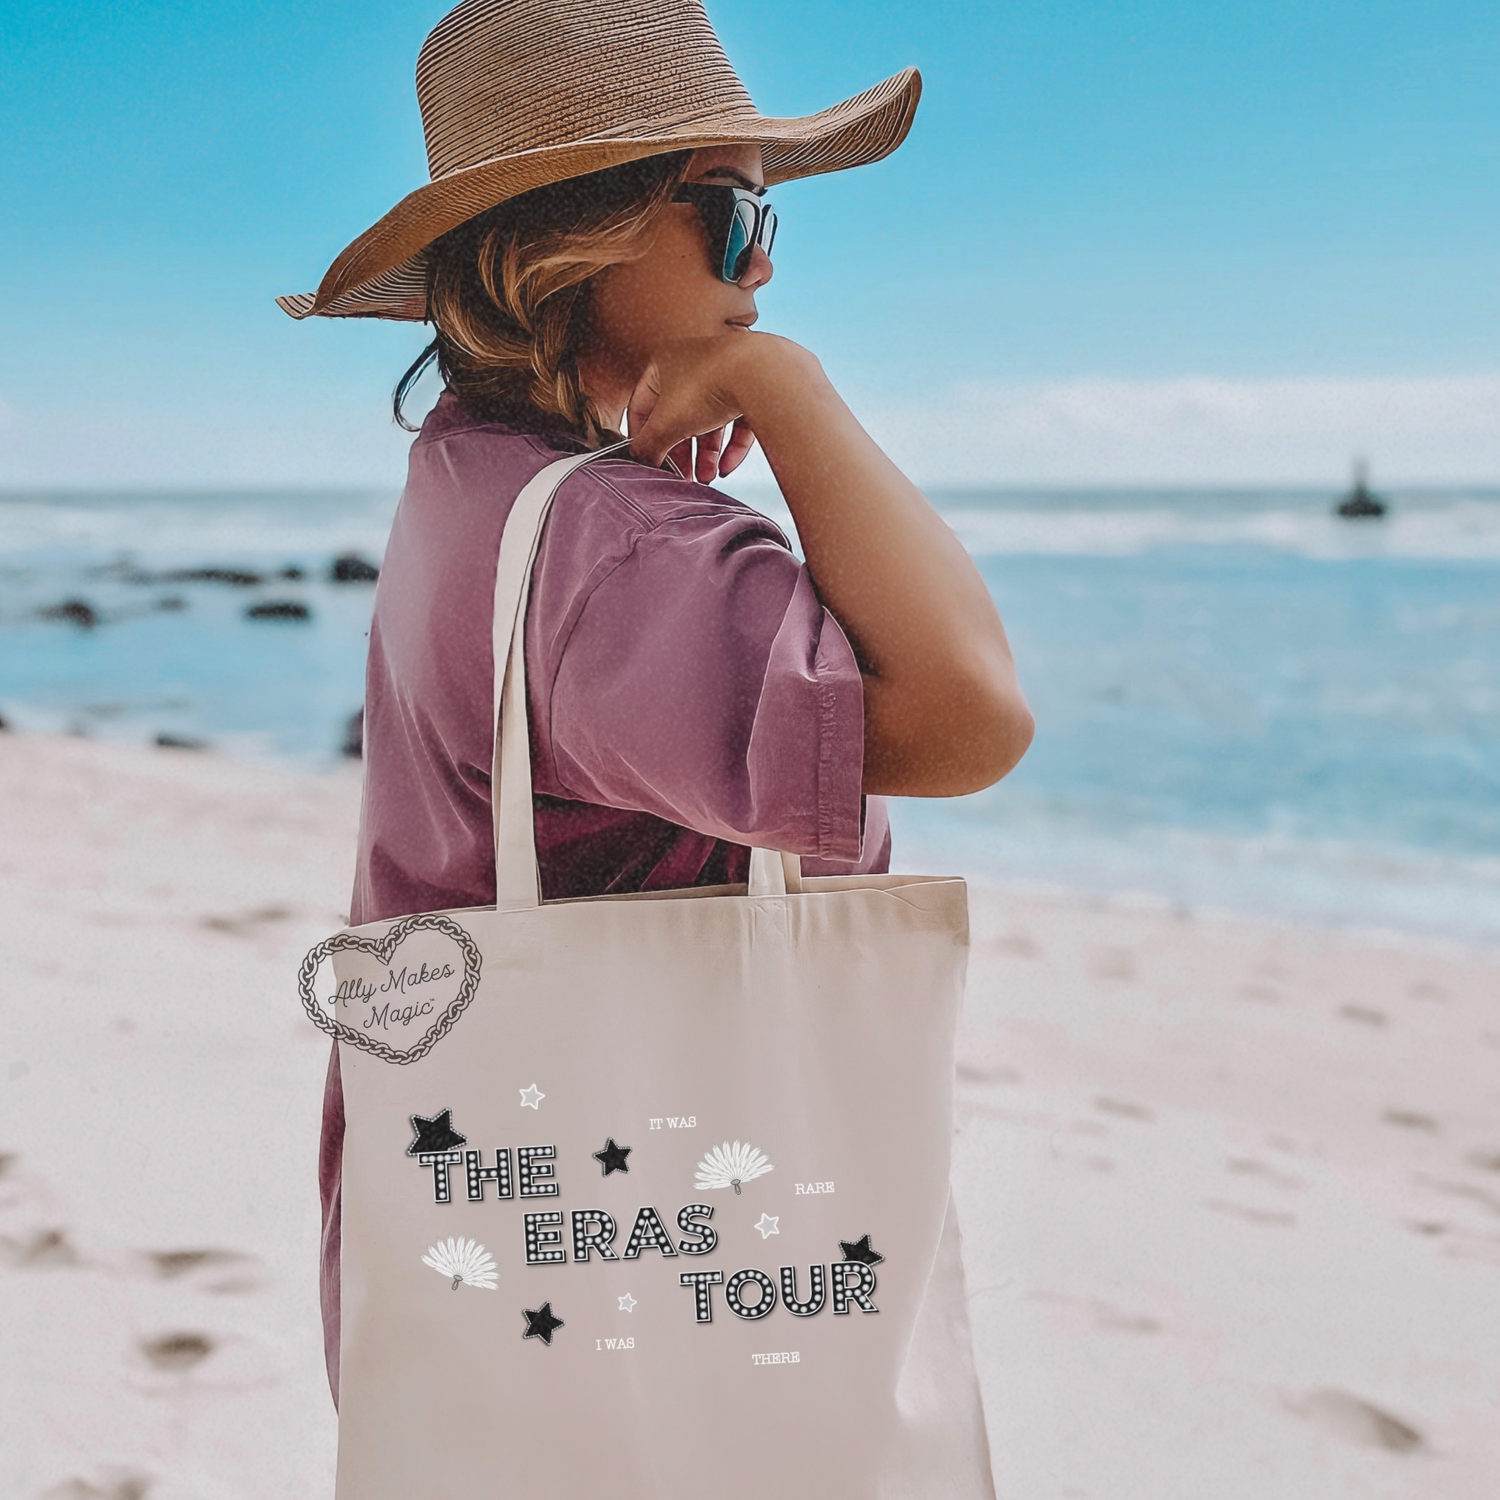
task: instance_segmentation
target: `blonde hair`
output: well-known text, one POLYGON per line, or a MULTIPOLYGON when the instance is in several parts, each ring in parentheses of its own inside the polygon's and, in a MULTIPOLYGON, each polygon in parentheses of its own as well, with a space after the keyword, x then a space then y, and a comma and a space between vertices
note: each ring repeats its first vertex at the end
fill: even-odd
POLYGON ((650 226, 686 177, 691 152, 681 151, 647 158, 532 190, 468 220, 433 243, 427 250, 427 311, 436 336, 399 382, 393 397, 395 419, 410 430, 402 411, 403 401, 423 371, 434 361, 446 385, 473 416, 526 427, 541 414, 560 420, 592 448, 616 436, 602 421, 582 387, 576 356, 587 329, 591 279, 605 267, 632 259, 643 250, 650 226))

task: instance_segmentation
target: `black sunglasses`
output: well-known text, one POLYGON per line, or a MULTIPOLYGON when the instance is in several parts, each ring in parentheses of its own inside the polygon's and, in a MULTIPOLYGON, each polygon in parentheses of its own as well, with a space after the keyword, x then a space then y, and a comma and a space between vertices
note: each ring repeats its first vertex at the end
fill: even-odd
POLYGON ((696 207, 707 232, 717 271, 724 283, 736 283, 746 274, 753 249, 758 245, 769 255, 773 246, 778 220, 772 205, 761 200, 764 189, 753 191, 726 185, 685 182, 677 191, 674 201, 687 202, 696 207))

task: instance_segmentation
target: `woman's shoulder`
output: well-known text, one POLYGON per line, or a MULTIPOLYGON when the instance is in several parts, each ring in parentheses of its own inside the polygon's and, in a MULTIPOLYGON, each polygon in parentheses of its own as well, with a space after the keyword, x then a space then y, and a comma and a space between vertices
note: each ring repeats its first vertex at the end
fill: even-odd
POLYGON ((787 541, 773 521, 747 504, 709 485, 704 485, 666 469, 655 469, 623 455, 597 459, 572 476, 559 494, 590 498, 596 503, 627 513, 642 532, 663 533, 661 540, 680 535, 693 535, 727 526, 732 529, 761 532, 785 547, 787 541))
POLYGON ((530 465, 583 451, 584 446, 561 420, 553 420, 540 413, 531 421, 521 424, 478 415, 463 406, 451 392, 445 392, 424 419, 410 450, 413 469, 435 464, 453 473, 453 465, 468 456, 492 463, 530 465))
MULTIPOLYGON (((658 542, 722 527, 762 533, 768 541, 787 547, 786 538, 774 522, 744 502, 665 468, 655 469, 624 454, 598 458, 572 475, 561 489, 554 516, 627 534, 633 540, 645 533, 661 533, 658 542)), ((469 413, 451 394, 444 394, 425 421, 412 450, 412 480, 437 478, 439 487, 453 497, 491 503, 497 494, 513 495, 549 461, 583 452, 585 447, 565 425, 541 416, 524 424, 482 418, 469 413)))
MULTIPOLYGON (((698 572, 715 576, 769 550, 790 562, 788 540, 774 522, 741 501, 668 470, 649 467, 623 455, 601 456, 571 475, 560 489, 547 524, 535 579, 542 594, 584 597, 625 562, 634 564, 616 583, 644 570, 655 580, 698 572)), ((387 558, 399 565, 406 556, 454 580, 472 574, 476 591, 491 577, 504 519, 515 496, 547 463, 585 450, 571 435, 537 423, 525 427, 473 417, 447 395, 429 416, 412 450, 410 471, 387 558)))

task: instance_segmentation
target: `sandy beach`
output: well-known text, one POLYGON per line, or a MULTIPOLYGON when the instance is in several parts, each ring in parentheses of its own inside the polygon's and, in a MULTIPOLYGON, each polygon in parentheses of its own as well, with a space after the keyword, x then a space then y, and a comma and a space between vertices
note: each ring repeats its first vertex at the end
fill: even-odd
MULTIPOLYGON (((1490 1500, 1500 1454, 1500 952, 1194 913, 1139 899, 1091 900, 1062 891, 976 890, 970 996, 960 1056, 957 1170, 980 1363, 1001 1500, 1490 1500)), ((0 733, 0 917, 5 965, 0 1132, 1 1495, 24 1500, 228 1500, 331 1495, 335 1429, 322 1369, 316 1290, 315 1144, 326 1042, 299 1013, 291 981, 304 950, 343 922, 359 796, 357 771, 318 777, 258 769, 212 755, 0 733)))

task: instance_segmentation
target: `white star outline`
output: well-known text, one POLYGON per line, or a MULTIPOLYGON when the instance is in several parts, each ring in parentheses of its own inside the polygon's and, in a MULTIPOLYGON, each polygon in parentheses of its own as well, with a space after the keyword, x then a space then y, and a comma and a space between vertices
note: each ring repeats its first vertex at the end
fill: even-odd
POLYGON ((534 1082, 529 1088, 517 1090, 521 1094, 520 1107, 530 1107, 535 1110, 539 1109, 539 1102, 547 1096, 540 1092, 534 1082))
POLYGON ((619 1311, 631 1312, 638 1301, 631 1294, 627 1293, 618 1298, 619 1311))
POLYGON ((760 1232, 763 1240, 767 1238, 772 1234, 779 1234, 779 1216, 771 1216, 763 1212, 760 1221, 752 1227, 760 1232))

